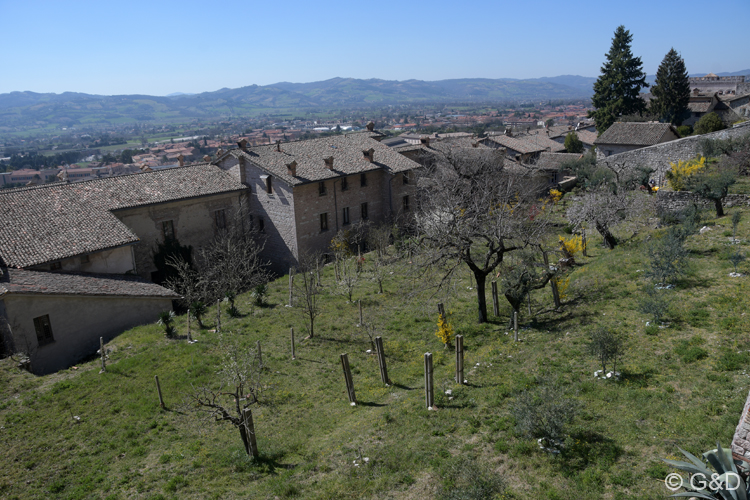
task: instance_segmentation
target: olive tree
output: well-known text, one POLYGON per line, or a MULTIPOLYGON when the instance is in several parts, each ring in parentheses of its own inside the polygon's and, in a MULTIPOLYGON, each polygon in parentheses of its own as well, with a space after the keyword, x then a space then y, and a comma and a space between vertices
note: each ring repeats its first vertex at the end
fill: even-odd
POLYGON ((546 215, 544 202, 540 202, 534 180, 525 169, 511 171, 504 168, 502 152, 486 148, 457 148, 434 154, 426 159, 417 183, 418 195, 418 208, 413 221, 422 243, 422 253, 419 257, 419 265, 424 269, 439 269, 442 276, 439 285, 445 284, 464 265, 468 267, 476 282, 478 322, 487 322, 486 285, 487 277, 501 265, 506 254, 539 242, 544 234, 546 215))

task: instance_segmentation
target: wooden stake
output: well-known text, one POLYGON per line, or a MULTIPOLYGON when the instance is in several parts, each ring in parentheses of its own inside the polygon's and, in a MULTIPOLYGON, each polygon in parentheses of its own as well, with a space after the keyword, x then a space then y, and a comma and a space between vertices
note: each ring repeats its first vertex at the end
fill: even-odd
POLYGON ((217 324, 216 329, 217 333, 220 332, 221 328, 221 316, 220 299, 217 299, 217 324))
POLYGON ((289 268, 289 300, 288 305, 289 307, 293 307, 293 268, 289 268))
POLYGON ((155 379, 157 390, 160 406, 162 409, 166 407, 165 406, 159 381, 158 376, 155 375, 155 379))
POLYGON ((518 316, 517 311, 513 310, 513 319, 514 337, 514 341, 518 342, 518 316))
POLYGON ((456 370, 455 379, 458 384, 463 385, 464 383, 464 361, 463 338, 462 334, 455 337, 456 345, 455 349, 456 351, 456 370))
POLYGON ((361 299, 358 299, 359 317, 359 325, 357 326, 362 326, 364 325, 363 318, 363 313, 361 299))
MULTIPOLYGON (((558 309, 561 307, 559 292, 556 279, 552 278, 550 281, 551 286, 553 295, 553 299, 555 304, 555 308, 558 309)), ((543 257, 545 266, 548 271, 550 270, 548 257, 546 251, 542 250, 543 257)))
POLYGON ((259 369, 263 368, 262 356, 261 345, 259 339, 256 343, 257 352, 259 364, 259 369))
POLYGON ((105 350, 103 341, 103 337, 100 337, 100 345, 101 365, 101 369, 100 373, 102 373, 106 372, 105 356, 105 350))
POLYGON ((528 304, 528 308, 529 316, 532 316, 531 301, 530 296, 530 292, 531 291, 527 292, 528 304))
POLYGON ((438 303, 438 310, 444 321, 446 318, 446 316, 444 307, 443 303, 438 303))
POLYGON ((433 359, 431 353, 425 353, 424 356, 425 382, 425 391, 426 405, 428 410, 432 410, 434 405, 433 378, 433 359))
POLYGON ((499 303, 497 283, 496 281, 491 281, 491 289, 493 304, 493 311, 495 316, 500 316, 499 309, 499 303))
POLYGON ((357 404, 353 383, 351 372, 348 359, 348 354, 345 353, 340 355, 340 358, 344 374, 346 384, 347 388, 348 397, 351 405, 353 406, 357 404))
POLYGON ((295 352, 295 346, 294 331, 293 326, 291 329, 290 327, 291 339, 291 348, 292 360, 296 359, 295 352))
POLYGON ((192 341, 191 334, 191 313, 190 308, 188 308, 187 315, 187 339, 189 342, 192 341))
POLYGON ((582 252, 583 256, 587 256, 586 241, 586 233, 585 228, 582 228, 582 244, 583 248, 582 252))
POLYGON ((390 381, 388 377, 387 370, 386 361, 384 351, 382 338, 379 336, 375 337, 375 341, 377 352, 378 360, 382 382, 386 385, 390 385, 390 381))
POLYGON ((256 439, 253 419, 251 409, 246 407, 242 412, 243 418, 243 423, 246 435, 247 449, 246 448, 247 453, 257 459, 259 456, 256 439))

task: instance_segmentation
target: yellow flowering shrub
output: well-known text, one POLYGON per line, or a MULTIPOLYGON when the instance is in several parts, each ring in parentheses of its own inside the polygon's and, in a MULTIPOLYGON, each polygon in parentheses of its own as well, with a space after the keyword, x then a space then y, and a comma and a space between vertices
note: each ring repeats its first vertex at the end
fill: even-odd
POLYGON ((566 258, 573 258, 577 252, 581 252, 585 249, 585 245, 581 236, 579 235, 574 235, 569 238, 559 237, 560 246, 561 250, 566 258))
POLYGON ((443 315, 439 314, 437 323, 438 329, 436 335, 440 340, 440 341, 446 345, 451 344, 453 339, 455 335, 454 329, 448 317, 443 317, 443 315))
POLYGON ((686 182, 689 177, 703 170, 706 165, 706 158, 702 156, 696 156, 698 157, 685 161, 679 161, 676 163, 670 163, 670 170, 666 172, 666 177, 671 188, 676 191, 681 191, 685 189, 686 182))
POLYGON ((563 193, 559 190, 552 188, 549 193, 553 203, 554 204, 558 203, 562 197, 563 193))

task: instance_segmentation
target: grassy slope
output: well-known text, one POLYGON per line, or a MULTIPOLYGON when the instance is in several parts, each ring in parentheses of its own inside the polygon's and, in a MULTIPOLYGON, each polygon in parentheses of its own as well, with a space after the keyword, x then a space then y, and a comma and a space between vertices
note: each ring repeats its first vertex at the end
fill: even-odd
MULTIPOLYGON (((671 326, 649 336, 643 331, 646 318, 635 310, 646 261, 641 243, 645 233, 609 253, 593 244, 572 275, 568 301, 562 313, 551 313, 549 288, 534 294, 535 321, 524 315, 520 344, 505 334, 509 307, 503 302, 501 317, 486 325, 475 325, 474 301, 468 276, 446 303, 458 332, 465 335, 468 386, 458 387, 452 383, 452 356, 435 338, 434 296, 404 301, 403 268, 395 265, 381 296, 372 282, 363 282, 354 293, 368 311, 377 310, 386 330, 383 334, 393 388, 381 386, 376 359, 364 352, 370 346, 357 327, 357 307, 333 291, 333 268, 324 269, 324 313, 319 320, 319 338, 299 342, 296 362, 289 357, 289 328, 294 326, 300 340, 304 322, 298 311, 286 308, 286 279, 270 284, 270 308, 253 308, 247 295, 237 302, 245 316, 223 323, 247 347, 262 341, 268 404, 253 410, 262 462, 253 465, 245 458, 236 429, 226 424, 201 422, 178 406, 192 385, 213 381, 219 353, 217 335, 207 329, 197 333, 198 344, 165 340, 156 324, 136 328, 114 339, 108 373, 99 375, 97 360, 42 378, 17 371, 9 359, 0 363, 0 497, 5 498, 346 498, 432 498, 453 456, 486 463, 504 478, 511 498, 664 498, 668 492, 661 481, 668 471, 658 459, 676 453, 677 445, 696 453, 730 441, 748 391, 747 376, 743 370, 722 371, 717 364, 725 353, 750 350, 744 319, 749 303, 747 278, 727 279, 731 265, 723 257, 731 217, 724 217, 709 233, 691 238, 693 270, 678 286, 671 326), (516 435, 509 408, 517 391, 534 386, 538 376, 557 376, 584 408, 571 427, 572 441, 568 457, 553 459, 539 450, 534 441, 516 435), (624 380, 618 383, 593 379, 596 361, 586 353, 587 334, 596 326, 608 326, 626 334, 628 350, 623 364, 624 380), (437 412, 424 409, 422 353, 434 352, 437 412), (675 351, 681 340, 702 336, 708 357, 685 363, 675 351), (338 354, 348 352, 360 406, 348 406, 338 354), (158 373, 169 409, 159 410, 153 377, 158 373), (357 450, 370 459, 370 466, 354 467, 357 450), (446 387, 453 390, 452 401, 441 393, 446 387)), ((746 237, 750 224, 743 221, 739 236, 746 237)))

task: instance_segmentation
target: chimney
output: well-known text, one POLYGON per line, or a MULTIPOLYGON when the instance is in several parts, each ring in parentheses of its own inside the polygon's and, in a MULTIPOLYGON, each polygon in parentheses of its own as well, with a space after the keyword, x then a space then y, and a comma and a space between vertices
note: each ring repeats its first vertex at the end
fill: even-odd
POLYGON ((329 156, 324 158, 325 165, 329 170, 333 170, 333 164, 334 160, 333 156, 329 156))
POLYGON ((296 161, 293 160, 292 162, 286 165, 288 169, 288 173, 293 177, 296 177, 296 171, 297 165, 296 161))
POLYGON ((211 162, 211 157, 208 155, 204 155, 203 160, 204 162, 209 163, 211 162))
POLYGON ((546 133, 549 138, 549 131, 547 128, 546 133))
POLYGON ((237 143, 240 150, 247 152, 247 146, 248 142, 247 139, 243 138, 237 143))
POLYGON ((178 163, 179 161, 179 166, 182 167, 184 166, 184 158, 182 154, 181 154, 177 157, 178 163))
POLYGON ((479 143, 478 139, 477 141, 472 141, 472 146, 473 148, 477 148, 479 144, 479 143))
POLYGON ((374 131, 374 127, 375 125, 373 121, 371 121, 367 123, 366 127, 367 131, 371 131, 370 132, 374 131))
POLYGON ((280 144, 280 140, 277 140, 276 143, 276 150, 277 152, 281 152, 280 144))
POLYGON ((217 159, 223 155, 223 151, 222 148, 219 148, 217 151, 217 159))
POLYGON ((374 148, 369 148, 371 149, 365 150, 363 152, 364 157, 368 162, 373 163, 374 161, 374 148))
POLYGON ((430 137, 428 136, 422 136, 421 135, 420 140, 421 145, 426 146, 424 147, 429 147, 430 143, 430 137))

